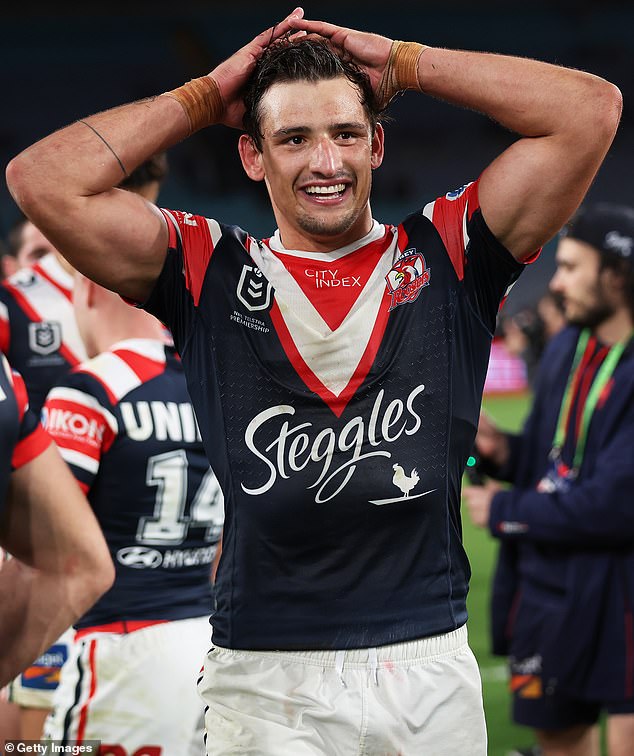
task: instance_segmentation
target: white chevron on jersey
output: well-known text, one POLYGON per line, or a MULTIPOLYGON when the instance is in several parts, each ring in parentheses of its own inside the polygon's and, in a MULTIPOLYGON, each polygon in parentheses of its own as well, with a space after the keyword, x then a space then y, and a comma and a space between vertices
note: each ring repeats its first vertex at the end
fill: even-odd
POLYGON ((109 348, 113 351, 104 352, 81 366, 82 372, 92 375, 104 386, 113 404, 139 386, 150 377, 146 368, 147 360, 156 364, 156 369, 151 372, 157 373, 161 371, 165 363, 164 345, 159 341, 147 339, 131 339, 115 344, 109 348), (116 350, 129 352, 126 356, 114 353, 116 350))
POLYGON ((255 262, 275 289, 275 299, 285 324, 297 350, 309 369, 328 390, 338 397, 351 382, 368 346, 386 290, 385 277, 393 265, 397 248, 397 236, 395 228, 392 239, 369 278, 363 290, 338 328, 331 330, 307 296, 273 251, 277 247, 282 249, 285 253, 305 259, 316 259, 334 262, 385 235, 385 227, 375 222, 370 233, 356 243, 330 253, 311 253, 290 251, 282 248, 278 236, 271 239, 271 250, 253 243, 249 251, 255 262))
POLYGON ((68 448, 64 447, 58 444, 59 450, 62 457, 67 464, 78 467, 94 475, 98 474, 99 468, 99 460, 93 456, 68 448))
POLYGON ((70 353, 76 364, 88 358, 77 325, 71 300, 73 279, 62 267, 54 254, 50 253, 40 259, 33 269, 27 268, 19 271, 11 276, 6 282, 10 291, 15 292, 26 305, 28 309, 27 315, 34 321, 55 321, 60 322, 64 346, 70 353), (45 275, 38 272, 39 267, 45 275))

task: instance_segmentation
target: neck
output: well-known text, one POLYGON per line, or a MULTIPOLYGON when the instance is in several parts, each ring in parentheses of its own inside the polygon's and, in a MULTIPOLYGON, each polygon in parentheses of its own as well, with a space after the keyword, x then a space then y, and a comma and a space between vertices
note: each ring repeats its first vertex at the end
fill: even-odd
POLYGON ((593 332, 597 339, 607 345, 613 345, 627 338, 632 332, 634 328, 634 321, 628 309, 624 307, 620 307, 612 316, 605 320, 595 328, 593 332))
POLYGON ((107 329, 103 329, 96 340, 96 346, 99 352, 105 351, 111 348, 115 344, 122 341, 132 339, 150 339, 166 343, 165 332, 161 324, 151 316, 141 311, 135 311, 132 317, 125 318, 121 323, 113 322, 107 329), (137 315, 146 316, 137 319, 137 315), (135 320, 138 322, 130 322, 135 320))

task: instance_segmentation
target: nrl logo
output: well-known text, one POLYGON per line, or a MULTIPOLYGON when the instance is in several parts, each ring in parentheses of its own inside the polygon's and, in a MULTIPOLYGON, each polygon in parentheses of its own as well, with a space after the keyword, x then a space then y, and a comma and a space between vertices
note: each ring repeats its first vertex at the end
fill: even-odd
POLYGON ((256 311, 265 310, 270 306, 272 289, 271 285, 259 269, 245 264, 243 267, 237 289, 237 296, 240 302, 250 311, 256 311))
POLYGON ((390 311, 400 305, 414 302, 420 294, 423 288, 430 284, 431 269, 427 267, 424 256, 412 248, 404 252, 394 265, 386 276, 386 279, 391 297, 390 311))
POLYGON ((62 335, 60 323, 55 321, 43 321, 29 324, 28 335, 30 349, 34 352, 43 355, 48 355, 59 350, 62 343, 62 335))

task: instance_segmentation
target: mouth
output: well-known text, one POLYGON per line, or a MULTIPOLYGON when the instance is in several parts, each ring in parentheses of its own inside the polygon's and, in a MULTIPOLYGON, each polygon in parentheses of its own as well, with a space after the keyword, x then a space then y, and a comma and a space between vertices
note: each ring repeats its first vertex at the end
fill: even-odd
POLYGON ((321 204, 328 204, 340 201, 346 194, 350 185, 341 182, 329 184, 310 184, 303 187, 301 191, 312 201, 321 204))

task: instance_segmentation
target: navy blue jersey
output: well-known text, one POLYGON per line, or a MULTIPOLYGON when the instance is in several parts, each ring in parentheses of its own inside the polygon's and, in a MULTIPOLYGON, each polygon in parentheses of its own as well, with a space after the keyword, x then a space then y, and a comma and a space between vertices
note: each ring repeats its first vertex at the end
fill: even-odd
POLYGON ((0 284, 0 348, 7 356, 12 366, 22 374, 28 390, 30 405, 33 411, 38 413, 50 388, 71 368, 86 358, 85 349, 78 330, 72 304, 72 276, 63 269, 54 254, 50 253, 39 260, 36 265, 19 271, 0 284))
POLYGON ((25 385, 19 373, 11 369, 4 355, 0 354, 0 422, 2 429, 0 436, 0 515, 4 509, 7 491, 11 472, 29 462, 40 454, 50 443, 51 439, 43 430, 36 417, 29 409, 25 385))
POLYGON ((223 487, 227 515, 218 577, 213 642, 225 647, 263 649, 313 649, 375 646, 447 632, 465 623, 469 565, 462 546, 459 509, 461 475, 474 438, 496 312, 509 283, 521 268, 488 231, 478 208, 476 183, 433 202, 398 226, 374 225, 368 236, 345 248, 324 254, 284 250, 278 235, 259 242, 243 231, 189 213, 167 212, 171 246, 162 273, 146 307, 170 326, 182 358, 207 453, 223 487))
POLYGON ((106 538, 117 571, 114 585, 76 625, 81 628, 123 620, 174 620, 210 614, 212 607, 210 569, 223 525, 222 495, 204 453, 195 416, 187 391, 181 363, 172 349, 155 340, 133 339, 118 343, 104 353, 72 370, 50 393, 43 409, 44 422, 89 500, 106 538))
MULTIPOLYGON (((492 502, 490 526, 493 534, 502 540, 493 601, 493 626, 496 652, 515 654, 526 635, 520 617, 530 615, 533 606, 548 607, 547 626, 542 633, 548 640, 541 649, 544 676, 552 689, 557 682, 575 697, 596 701, 618 701, 634 697, 634 343, 629 345, 600 396, 589 425, 585 451, 578 475, 568 488, 548 490, 542 484, 551 465, 549 455, 579 333, 577 328, 567 328, 550 343, 541 362, 532 411, 521 434, 509 437, 511 453, 507 467, 498 474, 515 485, 513 489, 496 494, 492 502)), ((578 384, 587 384, 598 365, 589 361, 578 384)), ((568 437, 563 449, 563 461, 570 464, 572 457, 568 437)))

